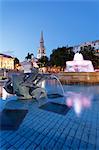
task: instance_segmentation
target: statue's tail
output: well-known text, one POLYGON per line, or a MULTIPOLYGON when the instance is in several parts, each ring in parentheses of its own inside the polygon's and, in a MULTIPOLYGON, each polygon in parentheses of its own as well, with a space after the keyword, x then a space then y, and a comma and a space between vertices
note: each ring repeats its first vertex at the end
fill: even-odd
POLYGON ((11 79, 10 79, 5 83, 4 88, 5 89, 7 93, 11 94, 15 94, 13 88, 14 87, 10 84, 12 84, 11 79))

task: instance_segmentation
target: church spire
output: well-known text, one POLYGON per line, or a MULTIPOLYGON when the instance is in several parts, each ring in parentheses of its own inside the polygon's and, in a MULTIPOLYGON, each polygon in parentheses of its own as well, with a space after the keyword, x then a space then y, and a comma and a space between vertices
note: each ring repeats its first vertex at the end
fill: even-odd
POLYGON ((44 42, 43 35, 43 31, 41 31, 40 44, 40 48, 42 49, 43 48, 44 50, 44 42))
POLYGON ((37 58, 39 59, 43 56, 46 56, 45 51, 44 41, 43 36, 43 31, 41 31, 40 44, 40 46, 38 50, 37 58))
POLYGON ((40 43, 44 42, 43 37, 43 31, 41 31, 41 36, 40 43))

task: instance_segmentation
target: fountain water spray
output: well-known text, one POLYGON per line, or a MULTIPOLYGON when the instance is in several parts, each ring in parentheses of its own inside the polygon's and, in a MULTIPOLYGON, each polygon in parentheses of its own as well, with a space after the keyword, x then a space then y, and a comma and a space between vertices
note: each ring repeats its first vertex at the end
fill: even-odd
POLYGON ((65 96, 65 93, 62 85, 58 77, 54 75, 51 75, 52 80, 53 79, 56 79, 58 82, 62 90, 63 96, 65 96))
POLYGON ((83 59, 83 55, 80 53, 76 53, 74 56, 74 57, 73 61, 67 61, 66 64, 66 68, 67 72, 94 72, 94 68, 91 61, 89 60, 85 60, 83 59))

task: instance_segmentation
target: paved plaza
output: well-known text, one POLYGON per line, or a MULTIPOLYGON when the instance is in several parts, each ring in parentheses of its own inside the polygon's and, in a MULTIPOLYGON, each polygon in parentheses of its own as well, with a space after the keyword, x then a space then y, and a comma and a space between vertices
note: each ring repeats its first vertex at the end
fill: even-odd
POLYGON ((38 103, 37 102, 32 100, 24 101, 18 101, 20 100, 13 101, 9 101, 5 106, 5 108, 18 109, 28 109, 28 112, 18 130, 14 131, 1 131, 0 134, 0 150, 73 150, 99 150, 99 101, 97 98, 96 100, 92 102, 92 104, 91 108, 86 109, 82 112, 81 116, 77 117, 72 107, 65 116, 55 113, 43 110, 38 107, 38 103))

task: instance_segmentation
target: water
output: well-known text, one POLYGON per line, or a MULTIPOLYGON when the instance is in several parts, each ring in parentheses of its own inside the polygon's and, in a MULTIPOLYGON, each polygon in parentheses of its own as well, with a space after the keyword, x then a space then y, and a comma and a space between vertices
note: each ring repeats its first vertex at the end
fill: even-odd
MULTIPOLYGON (((64 91, 64 96, 63 98, 59 98, 56 100, 54 101, 57 103, 65 104, 69 106, 67 107, 71 107, 75 110, 73 111, 78 115, 76 116, 80 116, 84 110, 88 110, 92 108, 93 108, 94 104, 98 103, 99 101, 99 85, 92 85, 94 86, 90 85, 91 86, 85 85, 63 85, 62 88, 64 91)), ((54 80, 50 82, 47 81, 46 83, 46 87, 48 94, 50 91, 50 93, 54 91, 55 93, 59 93, 60 91, 60 94, 63 94, 63 91, 59 89, 61 88, 58 86, 57 85, 57 81, 54 80)))
MULTIPOLYGON (((50 111, 49 112, 39 108, 38 107, 37 103, 33 102, 33 100, 29 102, 29 100, 25 101, 18 100, 11 103, 8 99, 8 98, 5 100, 1 100, 0 102, 7 102, 8 100, 8 104, 4 106, 4 108, 17 109, 28 109, 28 113, 26 117, 24 119, 18 130, 12 131, 1 131, 1 135, 2 142, 7 143, 7 144, 3 145, 2 149, 5 149, 5 146, 7 145, 13 149, 16 144, 13 144, 9 137, 12 137, 15 132, 15 134, 14 140, 18 140, 16 138, 24 134, 24 130, 25 132, 25 139, 28 143, 28 139, 32 140, 33 141, 32 135, 30 138, 30 135, 41 133, 39 136, 44 135, 45 131, 40 129, 43 129, 43 127, 46 127, 46 131, 45 139, 47 138, 49 134, 52 134, 52 130, 56 133, 52 136, 52 140, 57 138, 61 140, 63 144, 60 146, 64 146, 64 143, 68 143, 68 139, 72 140, 72 147, 74 148, 77 144, 78 142, 79 149, 83 149, 83 146, 87 147, 86 148, 90 147, 94 148, 99 149, 97 144, 99 143, 98 141, 99 135, 98 133, 99 129, 99 85, 92 86, 72 85, 63 85, 63 89, 66 94, 65 98, 58 98, 54 99, 53 99, 56 103, 60 100, 61 101, 65 99, 65 102, 69 101, 69 105, 70 103, 72 105, 66 115, 61 115, 61 114, 50 111), (83 96, 86 96, 84 95, 89 96, 89 98, 86 103, 86 100, 83 96), (72 101, 68 98, 72 97, 74 101, 72 101), (57 126, 58 127, 57 134, 56 132, 57 126), (66 134, 68 130, 69 129, 68 135, 66 134), (60 136, 61 134, 65 135, 61 137, 60 136), (75 99, 78 97, 80 99, 75 99), (83 103, 82 100, 82 96, 83 98, 83 103), (8 135, 8 137, 5 136, 8 135), (86 142, 83 141, 86 140, 86 142)), ((45 85, 43 84, 45 87, 47 92, 54 92, 54 91, 59 93, 62 94, 62 90, 61 90, 59 85, 57 85, 57 81, 55 80, 48 80, 45 85)), ((19 142, 24 139, 20 138, 19 142)), ((22 149, 21 146, 19 146, 19 149, 22 149)), ((57 107, 57 109, 62 109, 58 107, 57 107)), ((60 144, 56 141, 57 143, 55 144, 60 144)), ((46 145, 42 145, 43 147, 46 145)), ((66 149, 67 145, 66 147, 63 147, 66 149)), ((60 150, 63 148, 59 148, 60 150)))
MULTIPOLYGON (((85 110, 90 110, 88 109, 93 108, 94 104, 99 104, 99 85, 89 85, 91 86, 85 85, 64 85, 62 86, 59 80, 57 80, 56 81, 56 76, 54 76, 55 79, 51 80, 45 80, 43 86, 45 87, 47 94, 59 94, 65 96, 63 97, 59 97, 52 99, 48 98, 48 101, 55 101, 53 102, 64 104, 68 106, 68 107, 72 107, 77 115, 78 116, 85 110)), ((6 103, 11 100, 15 100, 18 98, 5 92, 2 86, 0 86, 0 92, 2 96, 0 99, 0 109, 2 110, 5 106, 6 103)), ((46 100, 45 102, 47 102, 46 100)))
POLYGON ((68 72, 94 72, 94 68, 91 61, 89 60, 85 60, 83 59, 83 55, 80 53, 76 53, 74 56, 74 57, 73 61, 67 61, 66 64, 67 68, 66 66, 68 72))
POLYGON ((62 85, 58 77, 56 76, 51 75, 53 76, 51 77, 57 80, 62 91, 63 97, 65 94, 65 93, 62 85))

